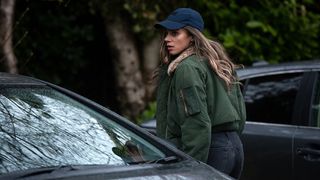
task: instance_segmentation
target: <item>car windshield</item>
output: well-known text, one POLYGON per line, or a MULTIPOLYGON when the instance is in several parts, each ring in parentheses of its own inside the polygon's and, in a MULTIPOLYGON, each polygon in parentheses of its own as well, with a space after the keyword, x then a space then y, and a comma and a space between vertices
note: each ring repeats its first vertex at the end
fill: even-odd
POLYGON ((1 87, 0 94, 0 174, 33 168, 72 165, 91 165, 95 164, 112 165, 127 165, 132 163, 153 161, 165 157, 164 153, 140 137, 111 120, 82 104, 57 91, 50 88, 36 87, 17 87, 5 88, 1 87))

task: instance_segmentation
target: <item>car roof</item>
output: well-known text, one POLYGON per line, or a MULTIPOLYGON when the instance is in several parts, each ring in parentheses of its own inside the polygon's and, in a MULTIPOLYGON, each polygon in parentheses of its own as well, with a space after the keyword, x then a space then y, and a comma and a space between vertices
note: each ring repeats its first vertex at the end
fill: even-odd
POLYGON ((263 65, 246 67, 242 69, 238 69, 237 72, 238 77, 239 75, 240 80, 248 78, 261 76, 273 74, 292 73, 298 72, 315 71, 319 71, 320 69, 320 60, 310 60, 308 61, 291 62, 276 64, 265 64, 263 65))
MULTIPOLYGON (((277 64, 273 64, 261 63, 264 65, 250 66, 240 69, 237 70, 237 76, 238 74, 240 80, 255 77, 278 74, 289 73, 301 72, 312 71, 319 71, 320 69, 320 59, 315 59, 317 60, 300 61, 294 62, 289 62, 277 64)), ((37 79, 30 77, 25 76, 16 74, 12 74, 3 72, 0 72, 0 85, 13 85, 11 84, 18 85, 46 85, 46 83, 37 79)))
POLYGON ((8 73, 0 72, 0 85, 45 85, 44 83, 38 80, 34 79, 30 77, 22 76, 24 75, 12 74, 8 73))

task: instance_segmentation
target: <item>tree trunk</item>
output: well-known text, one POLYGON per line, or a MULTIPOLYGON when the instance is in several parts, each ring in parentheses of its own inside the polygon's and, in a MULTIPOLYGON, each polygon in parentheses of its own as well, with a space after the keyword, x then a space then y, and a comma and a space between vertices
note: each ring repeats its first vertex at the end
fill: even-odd
POLYGON ((145 44, 143 52, 143 63, 144 75, 146 87, 146 102, 149 102, 155 99, 155 94, 154 94, 156 86, 156 82, 152 79, 154 71, 157 67, 159 64, 159 57, 160 41, 160 37, 158 36, 152 39, 152 40, 145 44))
POLYGON ((105 26, 106 26, 107 36, 114 55, 113 61, 116 79, 117 97, 120 107, 121 114, 132 120, 134 120, 144 109, 146 105, 145 102, 145 84, 143 83, 142 72, 141 74, 138 52, 134 43, 134 40, 131 34, 127 31, 127 27, 119 17, 115 17, 111 20, 107 20, 105 26))
POLYGON ((14 54, 12 43, 12 34, 13 36, 12 27, 14 14, 14 10, 15 0, 1 0, 0 3, 0 38, 1 58, 0 63, 4 63, 5 67, 5 71, 9 72, 10 73, 18 73, 17 62, 17 60, 14 54))

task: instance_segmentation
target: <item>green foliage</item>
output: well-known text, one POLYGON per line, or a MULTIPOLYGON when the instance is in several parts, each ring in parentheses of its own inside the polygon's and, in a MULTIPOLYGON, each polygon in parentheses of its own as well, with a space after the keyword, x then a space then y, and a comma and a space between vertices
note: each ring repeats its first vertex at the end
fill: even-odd
POLYGON ((245 1, 230 0, 226 1, 219 0, 219 1, 200 0, 192 5, 196 6, 203 15, 206 23, 206 27, 214 37, 221 41, 233 58, 239 63, 250 64, 254 61, 263 59, 273 63, 288 61, 296 61, 316 58, 320 57, 319 33, 320 27, 320 9, 315 0, 303 1, 288 0, 284 1, 273 0, 245 1))
POLYGON ((149 40, 154 36, 156 32, 154 28, 154 24, 160 19, 162 19, 170 12, 177 7, 186 6, 187 2, 176 0, 166 0, 162 1, 154 0, 107 0, 109 1, 101 0, 91 0, 89 4, 90 4, 92 12, 96 13, 96 10, 99 9, 104 17, 108 18, 112 20, 114 16, 119 17, 124 20, 126 20, 132 33, 136 35, 137 40, 144 42, 149 40))
POLYGON ((132 29, 133 33, 137 34, 139 36, 140 40, 145 41, 149 40, 154 34, 154 32, 153 25, 156 20, 157 14, 161 13, 160 12, 160 8, 158 3, 155 3, 151 1, 145 0, 125 0, 123 7, 130 16, 131 17, 132 29))
POLYGON ((142 113, 137 119, 136 121, 138 125, 139 124, 143 123, 143 122, 151 119, 155 117, 154 116, 156 111, 156 102, 154 101, 152 102, 150 102, 146 108, 142 113))
POLYGON ((320 5, 314 0, 303 1, 289 0, 282 1, 274 0, 247 1, 227 0, 220 0, 214 1, 208 0, 186 1, 165 1, 143 0, 121 0, 122 4, 121 8, 123 13, 127 14, 130 21, 132 31, 138 36, 140 41, 146 41, 156 33, 153 27, 155 22, 164 18, 174 9, 180 7, 191 7, 197 10, 202 14, 206 24, 206 29, 205 34, 209 37, 213 37, 224 45, 231 56, 237 63, 250 64, 256 60, 265 60, 274 63, 289 61, 295 61, 318 58, 320 57, 320 46, 318 41, 320 30, 320 5))

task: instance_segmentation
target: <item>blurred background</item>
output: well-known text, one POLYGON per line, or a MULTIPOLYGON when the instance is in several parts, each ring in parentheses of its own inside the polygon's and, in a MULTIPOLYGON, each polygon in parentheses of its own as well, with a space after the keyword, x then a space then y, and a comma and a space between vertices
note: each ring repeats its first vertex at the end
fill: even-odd
POLYGON ((190 7, 200 12, 205 20, 205 35, 222 43, 235 63, 249 66, 258 61, 265 61, 272 64, 287 62, 320 59, 320 2, 316 0, 261 0, 257 1, 239 0, 139 0, 0 0, 0 71, 20 74, 34 77, 51 82, 76 92, 128 118, 136 124, 153 117, 155 107, 155 84, 152 80, 152 74, 159 63, 159 32, 154 29, 153 25, 167 16, 170 12, 179 7, 190 7))

